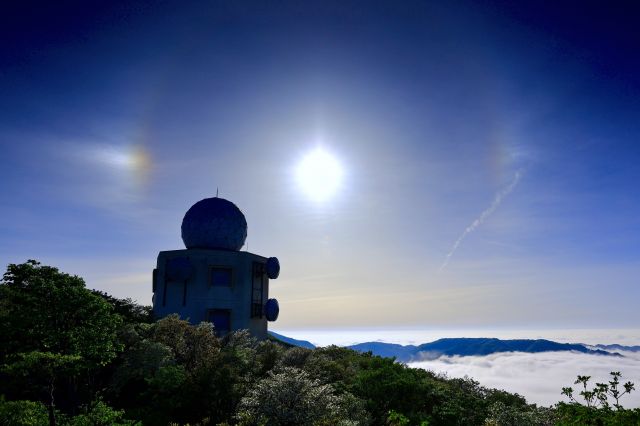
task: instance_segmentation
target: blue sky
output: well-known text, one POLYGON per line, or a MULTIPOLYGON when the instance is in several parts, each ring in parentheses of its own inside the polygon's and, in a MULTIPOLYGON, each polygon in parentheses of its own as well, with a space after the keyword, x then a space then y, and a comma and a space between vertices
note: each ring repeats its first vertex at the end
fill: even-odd
POLYGON ((149 303, 151 274, 158 251, 182 248, 180 222, 189 205, 216 192, 238 204, 248 218, 250 251, 280 258, 283 272, 270 291, 282 303, 278 328, 405 327, 625 328, 638 326, 640 254, 640 137, 640 37, 634 27, 640 12, 632 3, 562 5, 538 2, 274 2, 202 2, 122 3, 13 6, 1 19, 0 90, 1 199, 0 260, 4 265, 35 258, 86 278, 89 286, 149 303), (295 167, 305 155, 319 145, 336 157, 345 171, 341 190, 323 204, 309 200, 295 182, 295 167))

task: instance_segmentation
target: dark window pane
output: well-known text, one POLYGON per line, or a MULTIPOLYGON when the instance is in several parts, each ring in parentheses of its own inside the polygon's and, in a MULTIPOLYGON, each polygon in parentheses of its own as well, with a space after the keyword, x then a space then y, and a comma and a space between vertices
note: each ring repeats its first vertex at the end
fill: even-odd
POLYGON ((211 286, 231 287, 231 278, 232 274, 231 269, 227 268, 211 268, 211 286))
POLYGON ((231 328, 230 319, 230 315, 231 311, 224 309, 215 309, 209 311, 209 321, 214 324, 215 331, 218 336, 224 336, 230 332, 230 326, 231 328))
POLYGON ((254 262, 253 265, 252 283, 251 304, 251 318, 262 318, 262 304, 264 291, 265 277, 265 271, 264 264, 258 262, 254 262))

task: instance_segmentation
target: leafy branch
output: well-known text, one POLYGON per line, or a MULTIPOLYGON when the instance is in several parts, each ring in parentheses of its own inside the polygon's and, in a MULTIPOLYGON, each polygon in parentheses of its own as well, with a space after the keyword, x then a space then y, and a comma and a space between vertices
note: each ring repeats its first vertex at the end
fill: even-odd
POLYGON ((584 400, 585 404, 580 403, 574 396, 574 389, 571 387, 562 387, 562 394, 568 397, 571 402, 575 404, 584 405, 589 408, 597 408, 610 409, 609 397, 614 400, 613 406, 618 410, 623 408, 620 402, 621 398, 635 389, 634 383, 629 381, 623 384, 621 389, 621 384, 620 380, 621 376, 621 372, 611 372, 612 379, 607 383, 595 383, 594 388, 589 388, 589 382, 592 376, 584 376, 578 375, 574 384, 578 384, 582 385, 582 390, 578 393, 584 400))

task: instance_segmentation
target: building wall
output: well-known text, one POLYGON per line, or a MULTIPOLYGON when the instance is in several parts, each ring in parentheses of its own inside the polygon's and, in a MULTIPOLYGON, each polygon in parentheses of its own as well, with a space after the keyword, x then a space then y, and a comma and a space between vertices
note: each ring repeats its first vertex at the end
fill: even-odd
POLYGON ((208 312, 212 309, 230 310, 230 330, 248 329, 258 339, 265 339, 267 335, 267 321, 263 314, 256 318, 252 318, 252 287, 254 279, 262 280, 264 284, 261 303, 263 307, 268 298, 269 281, 264 270, 254 278, 254 262, 264 265, 268 259, 248 252, 204 249, 186 249, 160 252, 154 274, 154 287, 153 306, 154 314, 159 318, 175 313, 195 324, 208 320, 208 312), (189 279, 183 281, 169 280, 167 265, 174 258, 187 258, 192 267, 189 279), (211 271, 212 267, 231 268, 231 285, 227 287, 216 287, 211 285, 211 271))

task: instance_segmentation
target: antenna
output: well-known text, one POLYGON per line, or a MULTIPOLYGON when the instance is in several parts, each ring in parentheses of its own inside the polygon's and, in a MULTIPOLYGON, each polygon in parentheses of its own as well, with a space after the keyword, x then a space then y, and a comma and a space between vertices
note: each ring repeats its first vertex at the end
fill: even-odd
POLYGON ((218 196, 219 190, 217 186, 216 191, 216 198, 218 198, 218 196))

